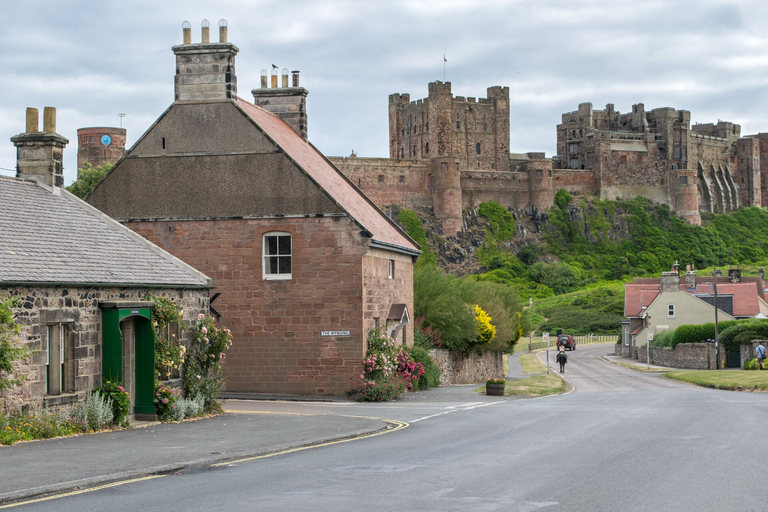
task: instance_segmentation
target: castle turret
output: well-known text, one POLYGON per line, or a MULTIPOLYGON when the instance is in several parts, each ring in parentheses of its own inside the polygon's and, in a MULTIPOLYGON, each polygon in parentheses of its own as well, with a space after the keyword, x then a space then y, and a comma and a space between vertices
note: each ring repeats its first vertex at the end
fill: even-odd
POLYGON ((93 167, 97 167, 107 164, 113 164, 125 154, 126 137, 127 129, 111 127, 89 127, 87 128, 81 128, 77 130, 78 140, 77 167, 78 171, 85 167, 86 162, 90 163, 93 167))
POLYGON ((435 215, 442 221, 444 234, 453 236, 462 230, 462 192, 460 180, 461 173, 460 169, 460 160, 456 158, 444 157, 440 157, 432 159, 432 196, 435 215))
POLYGON ((237 88, 235 70, 235 57, 239 50, 234 44, 227 42, 227 21, 222 19, 219 23, 219 43, 210 43, 209 24, 208 20, 203 20, 201 34, 202 42, 193 44, 191 40, 191 25, 187 20, 182 24, 183 30, 183 44, 171 47, 176 56, 175 101, 193 101, 227 99, 233 99, 237 97, 237 88))
POLYGON ((26 112, 26 131, 10 138, 17 149, 17 171, 16 176, 20 178, 34 178, 50 186, 63 186, 63 150, 70 141, 56 132, 56 109, 52 107, 44 107, 44 117, 43 132, 39 131, 39 109, 29 107, 26 112))
POLYGON ((306 98, 309 92, 299 84, 299 70, 291 71, 290 87, 288 69, 284 68, 282 72, 281 86, 278 88, 277 69, 273 67, 272 82, 272 88, 267 88, 267 70, 261 70, 261 88, 252 90, 255 104, 277 115, 282 119, 297 133, 307 141, 308 131, 306 109, 306 98))

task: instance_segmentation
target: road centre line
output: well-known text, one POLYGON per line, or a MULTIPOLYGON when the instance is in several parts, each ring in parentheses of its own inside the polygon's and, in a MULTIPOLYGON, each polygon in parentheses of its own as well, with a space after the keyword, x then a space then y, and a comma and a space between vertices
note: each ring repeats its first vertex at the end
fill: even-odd
POLYGON ((16 502, 4 505, 0 505, 0 509, 6 509, 29 504, 38 503, 51 500, 68 497, 119 486, 127 484, 168 476, 164 474, 153 475, 110 483, 84 489, 64 493, 60 494, 56 494, 39 498, 16 502))

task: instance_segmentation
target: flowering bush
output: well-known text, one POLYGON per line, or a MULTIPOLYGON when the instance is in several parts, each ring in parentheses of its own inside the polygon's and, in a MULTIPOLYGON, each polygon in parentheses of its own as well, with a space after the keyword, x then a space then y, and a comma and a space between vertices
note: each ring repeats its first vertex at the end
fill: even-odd
POLYGON ((442 348, 443 345, 440 331, 424 323, 424 316, 420 316, 415 321, 414 339, 415 345, 427 348, 442 348))
POLYGON ((395 368, 397 375, 401 377, 405 383, 408 389, 414 389, 415 384, 417 390, 419 379, 425 372, 425 371, 421 363, 412 361, 406 350, 402 350, 396 357, 396 366, 395 368))
POLYGON ((109 380, 105 380, 101 388, 97 388, 97 392, 111 400, 113 415, 112 422, 114 425, 127 426, 127 416, 130 410, 131 396, 123 387, 119 382, 109 380))
POLYGON ((153 401, 156 413, 161 421, 172 421, 175 417, 175 410, 176 398, 171 389, 168 387, 156 382, 153 401))
POLYGON ((505 379, 501 378, 491 378, 487 379, 487 384, 505 384, 505 379))
POLYGON ((400 396, 406 389, 406 383, 399 375, 381 375, 377 380, 364 380, 349 393, 359 401, 389 401, 394 400, 400 396))
POLYGON ((186 366, 184 374, 184 388, 186 397, 195 397, 202 395, 204 402, 204 409, 206 413, 221 412, 221 406, 216 400, 225 384, 222 365, 226 351, 232 345, 232 338, 231 331, 226 328, 217 328, 211 315, 199 314, 193 328, 194 338, 186 358, 186 366))
POLYGON ((22 344, 20 340, 21 329, 18 323, 14 319, 14 312, 13 308, 20 306, 20 300, 16 297, 10 297, 0 301, 0 391, 12 388, 22 383, 26 377, 22 375, 14 375, 14 370, 13 363, 22 359, 30 355, 30 351, 28 347, 22 344))
POLYGON ((178 343, 175 333, 169 338, 156 338, 155 345, 155 362, 156 370, 161 377, 170 375, 173 370, 178 369, 183 365, 186 351, 186 347, 178 343))
POLYGON ((162 378, 169 378, 173 371, 180 369, 184 362, 186 347, 182 345, 174 330, 187 328, 182 320, 183 313, 171 299, 147 295, 145 299, 155 302, 151 314, 152 323, 155 334, 155 373, 162 378))
POLYGON ((478 336, 477 339, 477 344, 480 345, 490 343, 496 335, 496 327, 491 322, 492 319, 489 314, 482 309, 477 303, 476 305, 471 306, 474 312, 477 325, 478 336))

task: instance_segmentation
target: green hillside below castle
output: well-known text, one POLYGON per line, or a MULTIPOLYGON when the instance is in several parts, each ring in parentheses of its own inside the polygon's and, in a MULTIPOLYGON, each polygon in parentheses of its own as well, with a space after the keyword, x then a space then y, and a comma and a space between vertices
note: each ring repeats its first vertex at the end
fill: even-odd
POLYGON ((458 277, 505 284, 514 288, 524 303, 533 298, 533 306, 527 310, 527 325, 545 330, 563 328, 575 334, 596 333, 617 333, 623 314, 623 283, 635 277, 657 276, 678 261, 683 268, 689 264, 700 272, 711 272, 713 266, 739 265, 745 275, 757 274, 759 268, 768 265, 768 210, 757 207, 746 207, 724 215, 702 214, 702 226, 692 225, 675 216, 666 205, 654 204, 644 198, 610 201, 572 197, 562 189, 555 197, 555 205, 545 212, 508 212, 495 202, 483 203, 478 209, 464 212, 464 230, 455 237, 447 237, 442 233, 439 223, 428 209, 414 211, 401 209, 397 215, 408 232, 422 245, 426 253, 418 265, 435 265, 458 277))

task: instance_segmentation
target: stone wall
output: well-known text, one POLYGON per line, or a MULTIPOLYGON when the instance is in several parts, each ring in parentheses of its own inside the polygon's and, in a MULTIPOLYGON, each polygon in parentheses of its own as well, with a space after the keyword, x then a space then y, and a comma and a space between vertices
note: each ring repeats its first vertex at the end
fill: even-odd
MULTIPOLYGON (((717 369, 716 364, 716 355, 714 343, 682 343, 677 345, 674 349, 667 347, 650 347, 650 364, 675 368, 698 369, 717 369)), ((644 344, 643 346, 637 348, 636 354, 637 358, 640 363, 647 363, 646 354, 646 348, 644 344)), ((725 353, 720 346, 720 358, 721 362, 725 362, 725 353)))
MULTIPOLYGON (((16 320, 23 328, 22 341, 33 352, 30 358, 16 365, 16 373, 26 376, 26 382, 5 394, 7 405, 14 408, 26 405, 41 406, 45 403, 54 408, 82 400, 88 391, 101 385, 102 367, 102 317, 99 302, 121 300, 134 301, 143 300, 149 294, 172 299, 184 312, 184 321, 192 325, 197 314, 208 312, 208 290, 189 290, 130 288, 115 288, 37 287, 21 286, 17 287, 0 287, 0 296, 12 295, 20 298, 21 304, 16 311, 16 320), (47 395, 46 352, 47 325, 66 325, 65 351, 67 359, 71 361, 71 366, 65 367, 70 382, 60 395, 47 395)), ((186 333, 185 342, 191 341, 191 333, 186 333)))
POLYGON ((440 349, 432 349, 430 354, 442 370, 440 385, 469 384, 487 380, 489 378, 504 378, 503 357, 502 352, 486 352, 481 354, 474 352, 465 355, 440 349))

